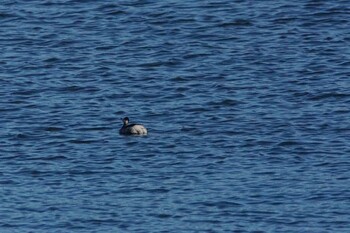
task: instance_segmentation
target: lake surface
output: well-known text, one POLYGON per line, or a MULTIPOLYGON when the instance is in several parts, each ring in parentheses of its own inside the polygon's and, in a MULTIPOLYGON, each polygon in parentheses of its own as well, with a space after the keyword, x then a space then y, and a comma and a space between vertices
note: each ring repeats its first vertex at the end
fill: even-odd
POLYGON ((244 1, 216 0, 200 1, 166 0, 91 1, 73 0, 42 1, 2 0, 0 6, 0 209, 0 233, 46 232, 296 232, 350 232, 350 29, 350 4, 348 0, 244 1), (147 126, 149 133, 146 137, 120 136, 118 132, 124 116, 147 126))

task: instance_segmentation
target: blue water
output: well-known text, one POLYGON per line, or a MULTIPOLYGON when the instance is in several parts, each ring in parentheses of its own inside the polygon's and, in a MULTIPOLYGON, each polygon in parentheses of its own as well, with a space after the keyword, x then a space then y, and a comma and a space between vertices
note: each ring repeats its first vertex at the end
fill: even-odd
POLYGON ((0 233, 47 232, 294 232, 350 232, 350 33, 350 4, 348 0, 244 1, 218 0, 199 1, 167 0, 90 1, 74 0, 43 1, 39 0, 2 0, 0 6, 0 229, 0 233), (117 134, 122 124, 120 118, 125 116, 146 126, 149 132, 148 137, 127 137, 117 134))

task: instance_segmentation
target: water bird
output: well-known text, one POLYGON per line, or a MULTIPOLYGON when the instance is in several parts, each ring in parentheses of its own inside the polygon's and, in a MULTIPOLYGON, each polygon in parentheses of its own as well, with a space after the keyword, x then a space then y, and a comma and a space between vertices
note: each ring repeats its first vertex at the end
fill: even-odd
POLYGON ((119 131, 120 134, 125 135, 147 135, 147 129, 141 124, 129 124, 129 118, 127 117, 125 117, 121 119, 123 121, 123 125, 119 131))

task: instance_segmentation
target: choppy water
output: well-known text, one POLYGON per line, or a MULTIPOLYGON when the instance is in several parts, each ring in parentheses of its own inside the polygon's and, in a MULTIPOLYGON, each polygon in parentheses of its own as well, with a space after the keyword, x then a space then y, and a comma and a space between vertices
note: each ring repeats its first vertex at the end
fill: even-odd
POLYGON ((350 5, 348 0, 246 1, 215 0, 203 1, 166 0, 98 1, 61 0, 53 1, 2 0, 0 6, 0 125, 0 232, 310 232, 350 232, 350 135, 349 117, 350 93, 350 5), (146 125, 149 131, 148 137, 125 137, 117 134, 124 116, 146 125))

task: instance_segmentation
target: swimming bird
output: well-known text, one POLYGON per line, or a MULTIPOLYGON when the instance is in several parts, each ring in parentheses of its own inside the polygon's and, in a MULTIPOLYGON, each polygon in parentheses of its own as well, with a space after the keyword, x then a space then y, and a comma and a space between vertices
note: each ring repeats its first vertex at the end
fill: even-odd
POLYGON ((125 135, 147 135, 147 130, 143 125, 139 124, 129 124, 129 118, 127 117, 125 117, 121 119, 123 121, 123 125, 121 129, 119 131, 120 134, 125 135))

